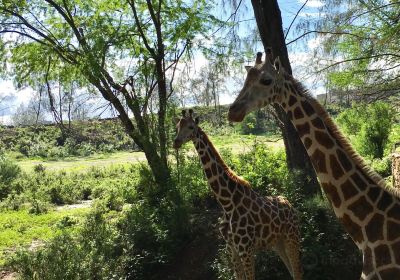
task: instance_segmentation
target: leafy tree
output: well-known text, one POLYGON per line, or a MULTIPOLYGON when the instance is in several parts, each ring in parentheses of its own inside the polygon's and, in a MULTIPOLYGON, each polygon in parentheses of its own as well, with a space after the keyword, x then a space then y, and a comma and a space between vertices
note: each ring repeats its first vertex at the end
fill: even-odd
POLYGON ((321 8, 322 19, 311 24, 321 36, 323 48, 319 48, 319 58, 325 67, 319 70, 330 70, 326 72, 328 79, 328 87, 348 90, 352 91, 353 98, 372 101, 396 97, 398 101, 400 85, 400 76, 398 70, 400 66, 400 38, 399 34, 400 26, 400 3, 396 1, 372 0, 328 0, 321 8))
POLYGON ((83 86, 89 86, 99 92, 106 101, 110 103, 122 122, 128 134, 144 152, 156 181, 162 187, 170 177, 167 161, 167 129, 166 124, 168 101, 173 92, 172 82, 178 62, 192 46, 195 38, 206 35, 215 19, 210 13, 212 7, 207 1, 201 0, 186 1, 154 0, 130 0, 126 1, 108 0, 95 1, 91 0, 76 1, 68 0, 42 0, 24 1, 0 0, 0 33, 2 40, 0 45, 8 47, 8 55, 2 57, 14 66, 11 73, 17 83, 24 83, 29 79, 34 80, 37 76, 49 83, 61 79, 65 81, 78 81, 83 86))
POLYGON ((377 102, 367 105, 363 104, 346 110, 339 114, 337 120, 347 134, 355 136, 355 142, 356 148, 362 155, 377 158, 383 158, 385 147, 388 142, 389 137, 394 120, 395 112, 389 104, 382 102, 377 102))

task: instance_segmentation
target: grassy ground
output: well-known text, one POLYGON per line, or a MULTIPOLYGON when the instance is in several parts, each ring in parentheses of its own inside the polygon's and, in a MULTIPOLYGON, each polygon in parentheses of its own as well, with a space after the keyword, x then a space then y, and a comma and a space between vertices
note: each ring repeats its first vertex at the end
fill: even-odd
POLYGON ((0 268, 4 263, 6 256, 14 251, 20 246, 27 246, 29 247, 36 246, 42 242, 52 238, 58 232, 60 222, 67 217, 78 219, 86 214, 89 210, 89 208, 68 208, 64 210, 55 210, 41 215, 29 214, 26 210, 14 211, 0 212, 0 268))
MULTIPOLYGON (((143 152, 114 152, 116 153, 104 154, 97 154, 86 157, 73 157, 56 160, 34 159, 17 159, 17 163, 24 171, 29 172, 33 171, 34 166, 41 164, 51 171, 63 170, 71 172, 83 172, 92 167, 104 167, 117 164, 122 164, 133 163, 145 160, 145 156, 143 152)), ((263 143, 271 147, 277 148, 284 147, 282 139, 276 137, 241 135, 230 135, 228 136, 210 136, 211 141, 213 142, 217 149, 230 149, 235 153, 239 154, 248 150, 254 142, 263 143)), ((186 144, 190 151, 194 151, 192 144, 186 144)))
POLYGON ((86 157, 73 157, 65 158, 58 160, 32 159, 21 159, 17 160, 17 164, 26 172, 31 172, 36 165, 41 164, 46 167, 46 170, 56 171, 59 170, 63 170, 75 172, 84 171, 93 166, 96 167, 103 167, 118 164, 134 163, 138 161, 142 161, 146 159, 143 152, 116 152, 115 153, 105 154, 97 154, 86 157))
MULTIPOLYGON (((26 210, 22 211, 14 211, 0 212, 0 267, 4 263, 6 254, 12 252, 19 246, 31 246, 54 236, 57 232, 59 223, 67 216, 74 217, 81 217, 88 211, 89 207, 82 208, 64 207, 41 215, 35 215, 29 214, 26 210)), ((41 164, 45 166, 46 170, 53 171, 64 170, 68 172, 84 172, 93 167, 105 167, 118 164, 127 164, 145 160, 144 152, 117 152, 109 154, 97 154, 86 157, 74 157, 57 160, 33 159, 18 159, 17 163, 25 172, 32 172, 36 165, 41 164)), ((239 154, 249 150, 254 143, 263 143, 271 147, 278 148, 283 147, 283 143, 281 139, 274 137, 240 135, 232 135, 228 136, 210 136, 210 138, 218 150, 225 149, 230 149, 235 153, 239 154)), ((189 143, 185 145, 190 152, 194 152, 193 144, 189 143)))

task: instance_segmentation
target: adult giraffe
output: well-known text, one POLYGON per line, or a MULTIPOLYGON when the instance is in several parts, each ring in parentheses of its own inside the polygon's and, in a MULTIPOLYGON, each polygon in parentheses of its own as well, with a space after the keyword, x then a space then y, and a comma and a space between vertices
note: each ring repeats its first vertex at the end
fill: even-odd
POLYGON ((242 121, 245 115, 254 110, 272 103, 280 105, 288 115, 295 127, 310 157, 322 187, 332 205, 336 215, 363 254, 363 266, 361 279, 395 280, 400 278, 400 193, 386 186, 382 178, 367 166, 331 119, 327 112, 308 92, 299 82, 285 72, 278 57, 273 61, 271 50, 267 50, 267 60, 262 63, 262 53, 257 53, 256 64, 252 67, 246 67, 248 72, 243 88, 229 110, 228 116, 229 120, 238 122, 242 121))
POLYGON ((202 165, 212 191, 223 210, 223 215, 219 230, 227 244, 227 249, 231 256, 236 280, 254 280, 254 255, 256 251, 264 249, 272 249, 276 251, 288 269, 294 280, 302 280, 302 270, 300 260, 300 237, 298 221, 294 210, 288 201, 282 197, 262 197, 252 190, 249 183, 238 176, 227 166, 204 131, 198 126, 199 118, 193 119, 193 112, 191 109, 188 115, 186 111, 182 111, 182 118, 176 119, 177 133, 173 146, 177 149, 187 142, 192 140, 201 160, 202 165))

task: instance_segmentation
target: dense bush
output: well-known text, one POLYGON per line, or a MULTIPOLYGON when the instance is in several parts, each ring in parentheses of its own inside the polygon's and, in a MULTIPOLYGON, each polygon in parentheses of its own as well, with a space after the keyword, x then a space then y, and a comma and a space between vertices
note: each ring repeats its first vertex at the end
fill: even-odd
POLYGON ((136 149, 131 138, 125 133, 118 119, 110 120, 79 122, 73 122, 70 130, 66 131, 64 136, 60 129, 55 126, 23 127, 6 127, 0 128, 0 146, 4 147, 8 152, 15 152, 26 157, 38 157, 54 159, 72 156, 87 156, 97 152, 109 153, 115 151, 136 149))
POLYGON ((243 134, 249 134, 258 135, 266 133, 266 132, 271 133, 278 133, 277 129, 278 129, 276 122, 273 118, 267 115, 264 110, 260 110, 258 111, 252 112, 246 115, 244 119, 240 124, 240 132, 243 134))
POLYGON ((19 166, 11 160, 7 159, 4 155, 0 154, 0 201, 9 195, 12 189, 11 186, 12 182, 18 177, 21 172, 21 170, 19 166))
MULTIPOLYGON (((47 194, 47 201, 60 199, 64 201, 71 201, 76 197, 81 197, 85 194, 98 199, 94 208, 84 223, 73 230, 69 221, 61 222, 62 233, 43 248, 33 252, 26 250, 19 251, 9 262, 13 269, 17 270, 23 279, 74 279, 73 275, 83 279, 179 279, 179 275, 168 273, 172 263, 182 263, 182 251, 194 240, 201 238, 206 239, 205 244, 214 244, 218 234, 205 235, 203 231, 216 232, 214 219, 204 218, 211 210, 218 212, 215 204, 210 206, 210 192, 197 156, 185 156, 183 152, 179 157, 179 165, 171 164, 173 173, 171 182, 167 182, 164 191, 157 188, 152 179, 150 170, 144 165, 133 165, 129 167, 112 167, 104 169, 91 169, 87 173, 79 174, 52 173, 47 171, 29 175, 29 181, 38 182, 40 192, 47 194), (47 191, 55 188, 55 182, 59 183, 60 187, 53 196, 47 191), (63 192, 64 186, 68 191, 63 192)), ((301 189, 297 182, 299 174, 290 174, 286 166, 284 152, 268 149, 255 145, 251 151, 239 156, 227 151, 222 151, 223 156, 236 172, 250 181, 258 192, 264 195, 274 195, 278 194, 287 196, 296 208, 301 221, 302 245, 302 261, 305 272, 305 279, 336 279, 338 274, 342 275, 343 280, 354 279, 360 275, 361 256, 338 222, 326 200, 320 197, 304 199, 301 189)), ((258 253, 256 279, 291 279, 281 260, 272 252, 258 253)), ((224 245, 220 242, 221 246, 214 262, 202 269, 210 270, 208 279, 232 279, 230 264, 223 249, 224 245)), ((189 270, 195 268, 188 266, 189 270)))
POLYGON ((395 112, 388 103, 381 102, 378 102, 367 105, 357 105, 352 108, 345 110, 338 115, 337 120, 338 122, 346 133, 354 137, 356 149, 364 156, 368 156, 374 158, 382 158, 391 132, 392 126, 394 122, 395 112))

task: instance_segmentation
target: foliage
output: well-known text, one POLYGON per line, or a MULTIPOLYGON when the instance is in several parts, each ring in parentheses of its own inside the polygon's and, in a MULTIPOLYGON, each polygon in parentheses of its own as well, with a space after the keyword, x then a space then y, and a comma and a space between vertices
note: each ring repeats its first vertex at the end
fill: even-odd
POLYGON ((11 191, 11 184, 19 175, 21 171, 20 167, 17 164, 10 160, 5 157, 4 155, 0 154, 0 201, 6 197, 11 191))
POLYGON ((60 225, 68 222, 69 224, 73 225, 78 224, 82 217, 87 214, 89 209, 69 209, 65 211, 49 211, 46 213, 37 215, 35 214, 30 214, 27 210, 9 211, 4 211, 0 212, 0 267, 4 265, 4 262, 7 256, 11 256, 17 247, 18 248, 31 247, 31 243, 43 246, 45 242, 50 240, 59 233, 60 225))
POLYGON ((316 30, 322 31, 322 49, 321 57, 328 57, 331 65, 332 57, 336 56, 341 62, 327 74, 330 87, 353 91, 355 98, 364 98, 368 100, 387 99, 398 94, 399 76, 396 70, 399 66, 399 37, 395 35, 399 29, 398 15, 400 6, 397 2, 378 1, 372 0, 362 1, 358 0, 344 1, 329 0, 324 2, 320 9, 322 18, 315 26, 316 30))
POLYGON ((137 149, 133 142, 124 131, 117 119, 109 120, 96 120, 81 122, 73 122, 69 133, 64 139, 61 132, 57 127, 52 125, 35 127, 31 126, 23 127, 6 127, 1 129, 0 140, 0 145, 4 147, 9 152, 15 152, 27 157, 39 157, 53 159, 64 158, 70 156, 87 156, 98 152, 109 153, 114 151, 129 150, 133 150, 137 149))
POLYGON ((44 247, 32 252, 25 250, 19 250, 9 261, 8 265, 20 273, 22 279, 115 279, 121 273, 116 265, 119 263, 115 260, 121 254, 116 246, 118 237, 113 222, 106 223, 104 219, 113 217, 106 214, 103 209, 95 208, 86 218, 78 234, 74 234, 70 229, 70 224, 66 223, 60 224, 61 232, 50 242, 44 247))
MULTIPOLYGON (((71 89, 65 85, 75 82, 82 88, 94 90, 102 96, 106 104, 110 104, 118 115, 128 135, 144 152, 154 177, 160 188, 164 181, 169 179, 167 142, 168 120, 167 115, 171 105, 169 98, 173 92, 173 81, 178 64, 183 57, 190 58, 190 51, 202 48, 194 41, 208 38, 215 24, 225 24, 212 15, 214 4, 203 0, 181 1, 110 1, 106 0, 94 1, 46 1, 40 0, 16 2, 1 0, 0 5, 0 20, 2 26, 7 26, 6 34, 13 33, 12 40, 2 34, 0 38, 7 48, 9 55, 2 57, 2 61, 11 63, 12 67, 3 72, 14 79, 19 86, 30 85, 45 86, 51 101, 51 85, 58 82, 63 84, 60 90, 71 89), (158 114, 148 115, 155 110, 158 114)), ((62 118, 54 113, 55 120, 62 118)))
MULTIPOLYGON (((171 184, 165 197, 161 197, 148 166, 142 164, 123 167, 94 168, 85 173, 76 174, 54 173, 47 171, 32 174, 29 180, 40 182, 39 175, 51 186, 53 181, 58 181, 63 189, 73 182, 78 186, 84 186, 90 196, 97 199, 93 210, 83 223, 77 223, 72 219, 66 218, 56 222, 60 232, 42 248, 35 251, 20 250, 9 260, 8 265, 18 271, 23 279, 31 279, 35 273, 42 279, 70 279, 72 271, 84 279, 165 279, 171 264, 182 262, 182 251, 196 238, 218 238, 214 233, 210 236, 204 235, 204 231, 212 233, 215 221, 202 217, 211 212, 218 212, 213 201, 197 156, 179 153, 179 165, 172 164, 172 180, 165 184, 171 184)), ((326 201, 320 197, 305 200, 301 190, 306 186, 299 185, 301 174, 289 173, 283 150, 271 150, 256 142, 250 151, 240 155, 234 154, 228 150, 221 150, 222 156, 235 171, 251 182, 254 188, 262 195, 285 195, 298 211, 301 223, 303 254, 302 261, 305 272, 305 279, 335 279, 338 272, 346 279, 353 279, 358 276, 361 268, 361 256, 339 223, 326 201)), ((291 279, 284 265, 272 251, 257 255, 257 279, 291 279)), ((214 276, 206 279, 231 279, 230 264, 221 248, 212 265, 214 276)), ((75 197, 74 193, 70 190, 65 193, 75 197)), ((47 190, 44 184, 39 189, 47 190)), ((82 195, 84 190, 77 190, 82 195)), ((22 194, 30 192, 26 189, 22 194)))
POLYGON ((382 158, 386 147, 393 123, 395 115, 395 112, 388 103, 378 102, 367 105, 354 106, 353 108, 345 110, 337 116, 337 120, 346 133, 354 136, 356 149, 364 156, 369 156, 373 158, 382 158))

